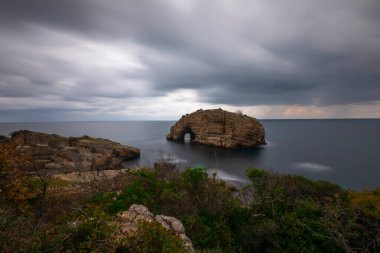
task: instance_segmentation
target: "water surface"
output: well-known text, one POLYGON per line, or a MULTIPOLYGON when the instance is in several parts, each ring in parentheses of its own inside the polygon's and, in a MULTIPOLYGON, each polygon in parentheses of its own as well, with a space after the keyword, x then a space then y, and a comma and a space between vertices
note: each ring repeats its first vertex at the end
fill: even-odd
POLYGON ((79 136, 86 135, 104 138, 141 148, 141 159, 126 164, 130 166, 148 166, 158 160, 170 160, 176 163, 181 167, 192 166, 201 166, 211 170, 217 170, 220 176, 227 179, 241 181, 246 180, 244 170, 249 167, 259 167, 282 173, 293 173, 303 175, 315 179, 322 179, 335 182, 346 188, 358 189, 380 187, 380 150, 378 146, 380 142, 380 120, 261 120, 266 132, 267 145, 258 148, 230 150, 198 145, 187 142, 183 143, 166 141, 165 137, 174 121, 137 121, 115 122, 60 122, 18 123, 0 123, 0 135, 6 135, 17 130, 25 129, 68 136, 79 136))

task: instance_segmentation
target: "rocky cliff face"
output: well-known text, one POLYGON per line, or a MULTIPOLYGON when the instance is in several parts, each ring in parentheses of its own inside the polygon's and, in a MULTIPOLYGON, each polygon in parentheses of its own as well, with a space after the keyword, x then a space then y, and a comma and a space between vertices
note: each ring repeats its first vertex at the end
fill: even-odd
POLYGON ((228 112, 221 109, 215 109, 213 110, 200 110, 184 116, 171 127, 170 132, 166 137, 168 140, 183 141, 186 133, 190 134, 191 142, 227 148, 252 147, 265 144, 265 132, 263 127, 257 119, 237 113, 228 112))
POLYGON ((30 161, 38 167, 42 167, 50 169, 57 172, 64 173, 78 171, 117 169, 122 168, 122 161, 135 158, 140 155, 139 149, 114 142, 105 139, 93 138, 87 136, 79 137, 72 137, 66 138, 58 135, 41 133, 23 130, 12 133, 11 139, 7 141, 16 147, 17 153, 21 153, 30 161))

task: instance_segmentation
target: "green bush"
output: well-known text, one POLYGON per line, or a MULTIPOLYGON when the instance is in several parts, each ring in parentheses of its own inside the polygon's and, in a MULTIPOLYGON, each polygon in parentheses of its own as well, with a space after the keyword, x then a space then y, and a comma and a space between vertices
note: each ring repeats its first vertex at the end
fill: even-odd
POLYGON ((203 168, 186 169, 182 173, 170 167, 160 167, 156 170, 145 169, 125 172, 123 178, 124 182, 118 190, 97 192, 96 196, 74 210, 67 210, 67 215, 48 223, 35 217, 31 214, 14 215, 11 208, 1 209, 0 226, 0 250, 34 252, 38 251, 51 252, 61 251, 74 252, 183 252, 183 244, 174 234, 155 223, 141 223, 138 234, 120 240, 114 237, 115 228, 112 224, 117 213, 128 209, 133 204, 144 204, 154 213, 173 216, 182 221, 188 236, 197 250, 201 252, 343 252, 360 250, 370 252, 379 252, 380 223, 379 214, 379 191, 349 192, 334 184, 324 181, 313 181, 301 176, 272 173, 261 169, 248 169, 247 176, 251 182, 243 187, 238 193, 232 194, 223 182, 214 177, 209 177, 203 168))
POLYGON ((177 236, 170 231, 163 227, 159 224, 155 222, 140 221, 137 233, 128 237, 126 245, 118 248, 117 252, 152 253, 170 253, 174 252, 179 253, 184 253, 186 252, 183 241, 177 236))
POLYGON ((155 180, 155 176, 154 172, 146 170, 140 170, 142 171, 130 172, 129 175, 131 178, 132 183, 127 186, 121 193, 111 192, 101 192, 95 196, 94 201, 97 205, 101 205, 108 213, 115 214, 120 211, 127 210, 131 204, 141 204, 148 205, 156 190, 157 181, 155 180))
POLYGON ((187 234, 192 240, 195 247, 201 249, 213 249, 217 248, 222 250, 225 252, 232 252, 234 251, 233 247, 234 243, 233 241, 231 228, 229 227, 228 220, 222 215, 214 215, 207 213, 202 213, 196 216, 188 216, 182 220, 186 228, 187 234))
POLYGON ((113 193, 103 193, 98 196, 105 205, 105 210, 112 214, 121 210, 125 210, 133 203, 140 203, 148 206, 151 211, 174 216, 182 220, 188 235, 197 249, 206 251, 215 250, 226 252, 250 252, 254 251, 277 252, 290 252, 301 251, 305 252, 326 251, 342 252, 348 249, 344 247, 363 247, 376 235, 364 231, 375 231, 374 227, 363 228, 362 220, 358 220, 349 204, 347 192, 343 190, 337 185, 322 181, 313 181, 301 176, 276 174, 260 169, 251 169, 247 171, 247 176, 251 180, 251 184, 244 187, 240 195, 234 198, 222 182, 208 175, 204 169, 200 168, 187 169, 181 174, 172 171, 157 175, 155 171, 144 171, 132 174, 133 182, 119 194, 113 193), (337 223, 334 217, 341 217, 342 222, 337 223), (345 240, 352 242, 346 246, 341 243, 345 240), (344 240, 336 240, 337 235, 343 236, 344 240))
POLYGON ((113 234, 116 228, 112 225, 112 217, 107 214, 96 206, 88 205, 87 207, 68 216, 62 217, 54 227, 40 231, 39 236, 41 244, 38 247, 38 251, 47 252, 114 252, 118 246, 118 242, 113 238, 113 234))

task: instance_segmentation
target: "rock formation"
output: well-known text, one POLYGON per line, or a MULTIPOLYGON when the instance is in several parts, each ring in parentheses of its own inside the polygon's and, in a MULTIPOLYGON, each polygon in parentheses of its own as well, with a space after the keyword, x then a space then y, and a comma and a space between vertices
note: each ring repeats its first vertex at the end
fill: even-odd
POLYGON ((21 130, 13 133, 11 137, 7 142, 15 146, 18 154, 22 153, 28 160, 32 162, 35 167, 51 169, 53 172, 65 173, 77 171, 81 171, 118 169, 122 168, 122 161, 135 158, 140 155, 139 149, 132 147, 123 145, 109 140, 85 136, 81 137, 72 137, 66 138, 58 135, 34 132, 25 130, 21 130))
POLYGON ((233 113, 225 111, 221 109, 214 109, 212 110, 200 110, 184 116, 171 127, 170 132, 166 137, 168 140, 183 141, 185 134, 190 134, 190 138, 192 142, 226 148, 253 147, 260 145, 265 144, 265 132, 263 127, 257 119, 238 113, 233 113))
POLYGON ((142 205, 137 205, 135 204, 130 206, 129 210, 119 213, 118 216, 119 217, 118 226, 120 233, 118 236, 122 237, 123 235, 127 235, 135 233, 138 229, 139 221, 156 222, 165 228, 171 231, 176 235, 183 241, 185 248, 188 252, 195 252, 191 241, 186 235, 182 222, 177 219, 169 216, 159 215, 154 216, 151 212, 149 212, 148 208, 142 205))

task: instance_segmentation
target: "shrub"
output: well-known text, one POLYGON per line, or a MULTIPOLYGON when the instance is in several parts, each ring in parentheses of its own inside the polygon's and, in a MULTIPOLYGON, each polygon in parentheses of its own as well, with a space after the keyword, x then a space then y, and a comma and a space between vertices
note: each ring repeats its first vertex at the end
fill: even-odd
POLYGON ((39 239, 37 234, 39 230, 43 229, 45 227, 43 225, 31 217, 30 216, 20 215, 16 213, 11 210, 0 209, 0 252, 32 252, 38 250, 34 250, 33 244, 38 244, 39 239))
MULTIPOLYGON (((117 188, 105 188, 89 201, 86 200, 92 193, 86 193, 62 191, 50 191, 46 196, 46 212, 51 216, 48 220, 36 219, 32 212, 25 212, 21 216, 11 210, 19 204, 22 210, 34 202, 34 194, 41 189, 40 181, 31 181, 23 174, 13 174, 13 167, 3 162, 0 167, 2 175, 7 175, 0 182, 5 194, 1 196, 0 213, 0 251, 67 251, 78 252, 82 251, 141 252, 183 252, 183 245, 176 235, 155 223, 141 223, 137 234, 123 239, 115 238, 115 214, 129 208, 131 204, 145 204, 152 213, 174 216, 182 221, 187 234, 197 249, 203 252, 351 252, 359 250, 366 252, 378 252, 380 243, 379 190, 358 192, 346 191, 335 184, 323 181, 313 181, 301 176, 276 174, 260 169, 248 169, 247 175, 251 182, 235 195, 228 190, 224 182, 214 176, 210 177, 203 168, 186 169, 181 173, 173 167, 165 164, 155 170, 145 169, 134 171, 127 171, 117 178, 117 188), (24 196, 15 200, 9 196, 24 196), (9 180, 20 177, 22 181, 9 180), (58 219, 59 214, 66 214, 58 219), (64 212, 56 211, 61 208, 64 212)), ((56 188, 70 186, 65 182, 53 179, 49 183, 56 188)), ((99 183, 103 187, 112 184, 111 178, 99 183)), ((4 153, 0 153, 0 161, 8 161, 4 153)))
POLYGON ((54 226, 41 229, 38 234, 39 239, 38 244, 34 245, 33 252, 37 251, 44 252, 114 252, 118 246, 120 246, 119 242, 115 240, 114 236, 115 227, 112 222, 113 218, 100 209, 95 206, 89 205, 84 208, 69 215, 64 216, 56 222, 54 226))
POLYGON ((179 253, 183 253, 187 252, 184 247, 183 241, 177 236, 156 222, 140 221, 138 229, 136 233, 132 235, 127 238, 126 245, 118 248, 117 252, 125 252, 148 253, 170 253, 174 252, 179 253))
POLYGON ((359 210, 369 217, 371 217, 375 219, 380 220, 380 188, 376 188, 378 189, 371 191, 366 190, 361 192, 357 192, 349 191, 349 198, 354 208, 358 209, 359 210))
POLYGON ((26 159, 20 151, 15 144, 6 143, 0 145, 0 207, 9 209, 10 208, 15 211, 21 214, 28 213, 31 209, 31 202, 36 198, 36 193, 32 191, 32 184, 31 180, 22 169, 19 168, 20 164, 26 163, 26 159))

